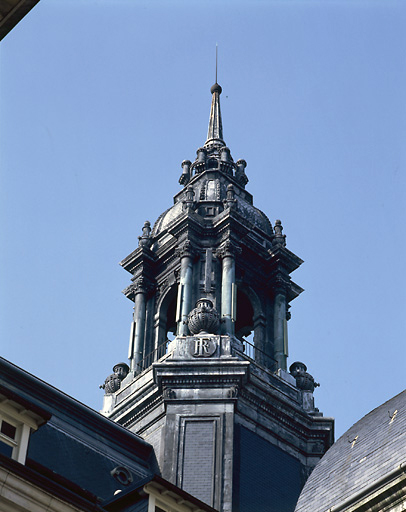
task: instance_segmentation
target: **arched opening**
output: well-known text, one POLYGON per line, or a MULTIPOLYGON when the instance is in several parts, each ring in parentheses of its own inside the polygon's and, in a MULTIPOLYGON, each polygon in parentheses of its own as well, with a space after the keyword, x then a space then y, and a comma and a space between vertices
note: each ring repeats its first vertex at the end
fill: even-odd
POLYGON ((171 341, 175 338, 176 334, 177 325, 176 320, 176 311, 177 299, 177 295, 178 294, 174 293, 172 299, 169 303, 166 318, 166 339, 171 341))
POLYGON ((177 325, 176 320, 177 285, 174 284, 165 294, 159 304, 156 317, 155 355, 154 360, 158 359, 163 356, 166 352, 169 342, 175 338, 177 325))
POLYGON ((243 283, 239 283, 237 290, 237 306, 235 330, 236 336, 243 344, 245 354, 252 359, 259 365, 263 366, 274 371, 274 360, 271 346, 267 341, 266 328, 267 322, 263 310, 261 300, 253 289, 243 283))
POLYGON ((237 307, 235 329, 236 336, 243 344, 246 355, 255 360, 254 341, 254 309, 249 298, 244 291, 239 288, 237 290, 237 307))

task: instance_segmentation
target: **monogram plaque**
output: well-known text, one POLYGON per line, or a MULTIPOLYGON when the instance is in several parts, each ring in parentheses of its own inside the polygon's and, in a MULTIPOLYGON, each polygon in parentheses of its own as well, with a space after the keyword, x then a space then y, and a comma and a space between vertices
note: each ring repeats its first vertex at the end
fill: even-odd
POLYGON ((193 357, 201 357, 203 358, 212 356, 216 351, 218 346, 218 342, 217 337, 207 337, 201 336, 203 337, 194 337, 190 339, 189 352, 193 357))

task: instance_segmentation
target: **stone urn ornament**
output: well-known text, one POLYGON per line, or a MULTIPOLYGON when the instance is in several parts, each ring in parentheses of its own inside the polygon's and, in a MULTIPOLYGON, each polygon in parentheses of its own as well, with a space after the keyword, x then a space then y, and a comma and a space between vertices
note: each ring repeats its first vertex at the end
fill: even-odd
POLYGON ((291 374, 296 380, 296 384, 299 389, 303 391, 313 392, 316 387, 320 386, 320 384, 314 381, 314 377, 307 372, 307 367, 304 363, 300 362, 294 362, 289 369, 291 374))
POLYGON ((105 380, 104 384, 99 387, 105 390, 105 394, 110 394, 114 393, 120 389, 121 385, 121 381, 127 376, 129 372, 129 366, 125 363, 117 363, 113 368, 114 373, 108 376, 105 380))
POLYGON ((217 334, 220 324, 219 314, 213 306, 213 302, 207 298, 201 298, 196 303, 196 307, 189 313, 187 323, 191 334, 217 334))

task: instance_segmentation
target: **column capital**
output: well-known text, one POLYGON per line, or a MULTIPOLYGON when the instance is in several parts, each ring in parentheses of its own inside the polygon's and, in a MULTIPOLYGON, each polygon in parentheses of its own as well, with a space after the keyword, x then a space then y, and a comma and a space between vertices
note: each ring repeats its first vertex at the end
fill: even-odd
POLYGON ((241 247, 232 241, 230 240, 226 240, 222 245, 217 248, 215 252, 217 257, 221 259, 225 258, 226 257, 230 257, 235 258, 236 255, 241 253, 242 251, 241 247))
POLYGON ((271 281, 272 287, 274 291, 274 295, 281 294, 286 295, 290 286, 290 280, 289 276, 281 272, 278 272, 271 281))
POLYGON ((175 254, 181 259, 184 257, 188 257, 192 258, 197 254, 197 250, 194 244, 188 239, 176 248, 176 250, 175 254))
POLYGON ((134 280, 132 285, 130 285, 131 292, 135 295, 139 293, 143 293, 145 294, 152 290, 154 287, 152 282, 148 279, 143 276, 139 276, 141 277, 138 277, 134 280))

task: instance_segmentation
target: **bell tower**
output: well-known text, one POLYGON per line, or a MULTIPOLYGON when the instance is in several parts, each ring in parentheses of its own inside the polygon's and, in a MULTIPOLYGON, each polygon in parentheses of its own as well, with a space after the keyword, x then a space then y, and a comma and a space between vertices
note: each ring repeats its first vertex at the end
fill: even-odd
POLYGON ((160 215, 153 227, 145 221, 137 248, 120 263, 131 275, 131 284, 123 292, 134 304, 128 356, 130 365, 115 365, 115 373, 106 379, 103 413, 153 444, 162 476, 222 512, 257 510, 275 512, 293 511, 302 486, 312 469, 333 441, 333 420, 325 417, 314 407, 313 392, 316 384, 303 363, 296 362, 287 368, 288 347, 287 328, 290 303, 303 291, 289 276, 303 261, 288 249, 280 219, 272 225, 267 216, 253 205, 253 197, 247 190, 246 162, 242 158, 235 162, 224 140, 220 106, 221 86, 216 82, 211 89, 212 98, 208 134, 204 145, 197 149, 196 161, 183 160, 179 182, 182 188, 174 197, 174 204, 160 215))

